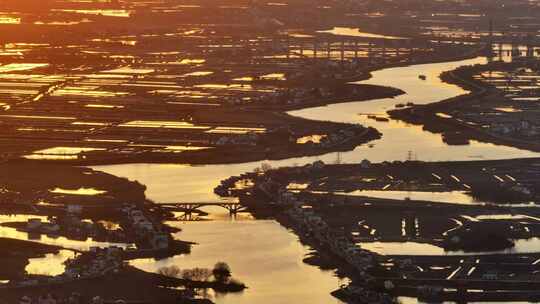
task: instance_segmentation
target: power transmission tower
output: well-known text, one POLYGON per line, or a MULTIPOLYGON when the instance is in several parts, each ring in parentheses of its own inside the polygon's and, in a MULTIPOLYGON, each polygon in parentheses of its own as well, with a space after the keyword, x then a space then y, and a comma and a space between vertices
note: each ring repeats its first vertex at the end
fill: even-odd
POLYGON ((407 153, 407 161, 409 161, 409 162, 414 160, 414 155, 412 150, 409 150, 407 153))

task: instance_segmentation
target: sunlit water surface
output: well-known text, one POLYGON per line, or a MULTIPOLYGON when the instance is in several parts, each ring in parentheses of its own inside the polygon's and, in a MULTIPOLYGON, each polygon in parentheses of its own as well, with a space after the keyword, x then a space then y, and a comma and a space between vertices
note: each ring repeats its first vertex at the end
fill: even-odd
MULTIPOLYGON (((180 268, 199 267, 209 267, 220 260, 230 263, 236 276, 246 282, 250 289, 243 294, 218 297, 214 299, 217 303, 332 303, 329 293, 338 287, 339 281, 332 272, 324 272, 303 264, 302 260, 309 251, 299 244, 295 236, 273 221, 236 221, 216 220, 211 222, 182 224, 184 231, 178 235, 181 239, 199 242, 191 254, 157 262, 142 259, 134 264, 148 270, 155 270, 164 265, 177 264, 180 268)), ((409 149, 421 160, 432 161, 499 159, 539 156, 538 154, 523 150, 472 141, 469 146, 448 146, 442 141, 441 136, 423 131, 421 127, 412 126, 399 122, 379 122, 368 120, 365 114, 383 114, 397 104, 411 102, 422 105, 466 93, 461 88, 441 82, 438 76, 441 72, 465 65, 485 62, 484 57, 456 62, 429 64, 387 69, 373 73, 373 78, 361 83, 384 85, 399 88, 408 93, 399 97, 365 102, 352 102, 294 111, 289 114, 310 119, 357 123, 375 127, 384 134, 381 140, 373 142, 373 146, 363 145, 350 152, 340 153, 341 162, 358 162, 366 158, 372 161, 406 160, 409 149), (419 73, 427 76, 426 80, 419 80, 419 73)), ((196 166, 161 164, 137 164, 100 166, 95 169, 141 182, 147 186, 147 197, 157 202, 192 202, 218 199, 211 191, 222 179, 249 171, 259 166, 261 161, 241 164, 196 166)), ((313 157, 307 157, 267 162, 275 167, 282 166, 302 165, 317 160, 332 162, 336 159, 336 153, 313 157)), ((441 253, 437 248, 431 248, 436 253, 441 253)))
POLYGON ((412 241, 408 242, 366 242, 360 244, 362 248, 385 255, 419 255, 426 256, 449 255, 481 255, 498 253, 499 254, 535 253, 540 250, 540 238, 533 238, 529 239, 523 239, 515 240, 515 247, 497 251, 483 252, 446 251, 445 249, 436 245, 412 241))
POLYGON ((217 261, 225 261, 231 266, 234 277, 244 282, 249 288, 242 293, 222 295, 218 294, 211 294, 215 302, 228 304, 259 303, 342 303, 328 294, 333 290, 337 289, 342 282, 333 275, 333 271, 325 272, 301 262, 308 249, 300 244, 296 235, 281 226, 277 222, 268 220, 259 220, 255 221, 223 221, 201 222, 179 225, 184 230, 177 236, 184 240, 196 241, 199 245, 193 246, 191 254, 157 261, 150 259, 133 260, 132 265, 148 271, 155 271, 164 266, 176 265, 182 269, 186 269, 198 267, 211 268, 217 261))

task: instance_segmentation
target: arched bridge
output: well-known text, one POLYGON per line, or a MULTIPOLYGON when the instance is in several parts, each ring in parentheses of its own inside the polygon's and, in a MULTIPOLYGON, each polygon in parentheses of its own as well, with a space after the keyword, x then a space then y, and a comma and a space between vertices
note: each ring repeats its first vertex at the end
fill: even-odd
POLYGON ((160 206, 165 209, 171 211, 180 211, 185 213, 190 214, 204 207, 210 206, 214 206, 221 207, 229 211, 230 214, 236 214, 239 212, 245 211, 247 208, 238 202, 234 202, 226 201, 221 202, 199 202, 181 203, 161 204, 160 206))

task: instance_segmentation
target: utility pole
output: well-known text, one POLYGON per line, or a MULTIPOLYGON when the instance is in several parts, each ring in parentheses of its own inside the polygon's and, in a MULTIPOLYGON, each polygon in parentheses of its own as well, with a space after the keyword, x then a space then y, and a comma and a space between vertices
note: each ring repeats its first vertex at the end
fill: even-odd
POLYGON ((493 44, 493 20, 490 16, 489 23, 489 40, 490 50, 493 44))
POLYGON ((317 38, 314 38, 313 43, 313 58, 316 59, 317 57, 317 38))
POLYGON ((407 161, 409 161, 409 162, 414 160, 414 155, 412 150, 409 150, 407 153, 407 161))
POLYGON ((342 161, 341 152, 337 152, 335 163, 336 164, 338 165, 342 163, 342 161))

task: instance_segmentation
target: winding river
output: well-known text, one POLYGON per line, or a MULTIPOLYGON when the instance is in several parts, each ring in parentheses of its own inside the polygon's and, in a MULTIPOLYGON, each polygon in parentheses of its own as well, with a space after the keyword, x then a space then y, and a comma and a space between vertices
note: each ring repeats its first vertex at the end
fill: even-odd
MULTIPOLYGON (((310 249, 300 245, 297 237, 274 221, 244 220, 232 220, 218 214, 213 222, 181 223, 182 232, 178 234, 179 238, 198 242, 191 254, 158 261, 148 260, 137 260, 132 263, 145 270, 154 271, 163 266, 177 264, 180 268, 211 267, 216 261, 225 261, 231 265, 234 276, 246 283, 250 288, 242 294, 222 296, 214 295, 213 300, 218 303, 263 303, 340 303, 328 294, 342 283, 332 272, 322 271, 301 262, 310 249)), ((401 89, 407 93, 396 98, 336 104, 290 112, 290 114, 308 119, 358 123, 375 127, 383 133, 383 138, 368 145, 359 146, 355 150, 340 154, 341 162, 358 162, 365 158, 374 161, 405 160, 410 150, 421 161, 501 159, 539 156, 540 154, 514 148, 472 141, 468 146, 447 146, 438 135, 423 131, 421 127, 408 125, 397 121, 379 122, 368 119, 366 114, 383 114, 397 104, 411 102, 423 104, 437 101, 467 93, 456 86, 443 83, 439 78, 440 73, 460 66, 486 62, 485 58, 479 58, 453 62, 419 65, 386 69, 374 72, 371 79, 362 83, 392 86, 401 89), (427 76, 426 80, 419 79, 419 73, 427 76)), ((147 197, 157 202, 204 201, 217 199, 212 191, 219 181, 232 175, 237 175, 260 166, 261 161, 241 164, 196 166, 165 164, 136 164, 99 166, 94 169, 141 182, 147 186, 147 197)), ((337 158, 336 152, 316 157, 307 157, 268 162, 274 167, 305 164, 317 160, 332 162, 337 158)))

